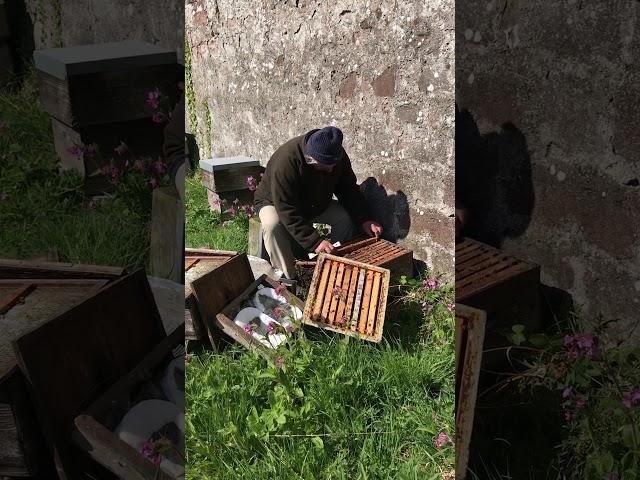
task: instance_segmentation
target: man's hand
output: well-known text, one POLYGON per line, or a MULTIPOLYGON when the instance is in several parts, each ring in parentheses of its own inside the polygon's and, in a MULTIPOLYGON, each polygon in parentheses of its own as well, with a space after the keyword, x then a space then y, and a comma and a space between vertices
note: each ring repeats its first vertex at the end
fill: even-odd
POLYGON ((367 221, 362 224, 362 228, 365 233, 366 234, 372 237, 380 237, 383 231, 381 225, 374 221, 367 221))
POLYGON ((326 240, 322 240, 319 245, 315 248, 315 252, 316 254, 320 254, 322 252, 328 253, 332 253, 334 249, 334 247, 330 242, 326 240))

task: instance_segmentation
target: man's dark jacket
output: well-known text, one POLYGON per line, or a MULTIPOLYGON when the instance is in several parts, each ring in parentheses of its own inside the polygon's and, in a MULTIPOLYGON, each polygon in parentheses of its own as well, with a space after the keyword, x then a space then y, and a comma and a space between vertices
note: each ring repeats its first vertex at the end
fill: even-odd
POLYGON ((332 173, 319 172, 305 162, 305 141, 316 129, 306 134, 293 138, 277 149, 268 162, 265 173, 255 192, 255 205, 258 210, 264 206, 272 205, 276 208, 280 221, 295 240, 308 251, 314 250, 322 239, 314 229, 311 220, 326 210, 335 194, 339 202, 346 210, 357 225, 361 224, 370 218, 366 202, 360 190, 348 156, 345 151, 332 173))

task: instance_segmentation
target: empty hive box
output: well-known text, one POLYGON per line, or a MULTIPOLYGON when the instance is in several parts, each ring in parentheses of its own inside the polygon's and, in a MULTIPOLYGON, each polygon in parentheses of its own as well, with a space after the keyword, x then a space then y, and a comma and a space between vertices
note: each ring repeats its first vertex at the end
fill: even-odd
POLYGON ((138 155, 156 157, 161 154, 162 136, 162 125, 151 121, 156 111, 151 105, 148 94, 157 90, 162 95, 157 100, 163 109, 172 109, 179 97, 178 82, 183 79, 182 68, 177 61, 176 52, 139 41, 127 41, 38 50, 34 54, 34 62, 37 70, 40 98, 43 108, 51 117, 56 152, 61 159, 63 169, 74 168, 84 174, 88 155, 83 156, 68 150, 75 145, 96 143, 104 153, 113 156, 113 150, 123 141, 138 155))
MULTIPOLYGON (((389 270, 392 278, 396 279, 403 275, 409 277, 413 277, 413 252, 401 246, 384 239, 374 238, 359 238, 333 250, 335 255, 348 259, 384 268, 389 270)), ((316 264, 316 259, 307 261, 298 261, 296 264, 298 276, 301 287, 307 288, 310 284, 316 264)))
POLYGON ((341 333, 360 337, 370 341, 379 342, 382 336, 390 278, 390 270, 323 253, 319 256, 305 306, 303 317, 303 323, 341 333))
POLYGON ((237 198, 241 204, 253 204, 253 191, 249 190, 247 179, 252 176, 257 184, 260 179, 260 174, 265 170, 260 165, 259 161, 248 157, 238 156, 236 157, 224 157, 200 160, 199 164, 202 177, 202 183, 207 188, 209 203, 213 210, 220 211, 220 201, 225 200, 231 202, 237 198))

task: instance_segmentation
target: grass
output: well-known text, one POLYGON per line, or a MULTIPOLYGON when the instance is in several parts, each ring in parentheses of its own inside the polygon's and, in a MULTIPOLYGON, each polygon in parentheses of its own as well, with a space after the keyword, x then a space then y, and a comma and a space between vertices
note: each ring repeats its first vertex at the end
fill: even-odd
MULTIPOLYGON (((454 436, 454 341, 451 315, 445 308, 435 309, 425 324, 418 305, 394 306, 387 315, 384 340, 380 345, 316 331, 291 342, 279 352, 284 363, 281 368, 252 352, 233 346, 218 354, 203 352, 193 357, 186 370, 186 454, 188 479, 270 478, 275 480, 304 479, 385 479, 414 480, 452 478, 455 454, 453 444, 437 449, 433 439, 441 432, 454 436)), ((225 225, 205 208, 206 198, 197 176, 187 182, 187 244, 205 242, 213 248, 236 248, 246 240, 246 220, 237 220, 225 225), (207 228, 205 232, 198 232, 199 224, 207 228)))
POLYGON ((242 252, 246 252, 248 245, 248 218, 244 215, 240 215, 232 219, 223 222, 220 214, 213 213, 208 204, 206 187, 202 184, 200 174, 196 172, 186 178, 185 193, 186 199, 185 224, 186 246, 193 248, 199 247, 242 252))
POLYGON ((84 194, 82 180, 77 174, 59 174, 49 118, 39 104, 35 75, 31 71, 22 82, 0 92, 0 225, 0 257, 25 259, 41 256, 54 249, 61 261, 120 266, 135 269, 147 266, 149 251, 149 229, 151 213, 151 193, 130 182, 125 182, 113 193, 94 203, 84 194))

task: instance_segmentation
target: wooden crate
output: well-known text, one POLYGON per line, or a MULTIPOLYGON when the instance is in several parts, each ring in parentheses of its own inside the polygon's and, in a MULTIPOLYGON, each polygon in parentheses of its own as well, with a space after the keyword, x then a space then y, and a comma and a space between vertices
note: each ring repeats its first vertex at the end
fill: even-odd
POLYGON ((247 179, 250 176, 256 177, 256 181, 260 181, 260 174, 265 170, 260 165, 259 161, 248 157, 226 157, 220 158, 204 159, 199 162, 203 185, 209 190, 216 193, 229 192, 241 190, 248 190, 247 179))
MULTIPOLYGON (((233 320, 242 307, 242 304, 250 299, 256 292, 261 285, 265 287, 277 288, 280 284, 265 275, 263 275, 248 285, 244 291, 220 311, 216 316, 216 323, 221 330, 234 340, 244 346, 250 349, 254 349, 269 358, 268 353, 270 349, 264 345, 237 325, 233 320)), ((288 291, 284 291, 283 294, 289 304, 300 309, 301 312, 304 306, 304 302, 288 291)))
POLYGON ((113 281, 90 297, 13 342, 19 365, 24 374, 36 408, 37 415, 54 458, 57 472, 61 479, 94 477, 103 479, 114 478, 105 467, 96 462, 73 444, 74 419, 96 401, 115 384, 135 369, 167 336, 144 271, 139 271, 113 281))
POLYGON ((17 366, 17 361, 11 343, 24 333, 45 323, 50 319, 89 297, 106 284, 124 273, 123 269, 49 262, 37 262, 14 260, 0 260, 0 322, 4 334, 0 338, 0 426, 0 474, 15 477, 31 477, 37 475, 46 475, 52 467, 41 428, 37 421, 32 400, 29 395, 24 376, 17 366))
POLYGON ((219 265, 211 271, 191 281, 191 288, 197 307, 196 311, 213 347, 221 347, 221 340, 228 339, 235 340, 233 336, 229 334, 229 329, 223 329, 217 322, 217 316, 223 309, 227 305, 242 294, 254 281, 254 276, 248 258, 245 254, 239 254, 219 265))
POLYGON ((304 310, 303 323, 344 334, 357 336, 370 341, 379 342, 382 337, 390 278, 390 270, 339 257, 322 253, 318 260, 304 310))
POLYGON ((456 480, 464 480, 466 476, 469 457, 469 450, 474 421, 477 392, 483 352, 483 345, 486 320, 486 315, 483 311, 471 308, 457 303, 455 316, 456 340, 456 416, 455 420, 456 432, 456 480))
POLYGON ((215 270, 223 264, 237 256, 237 252, 224 251, 204 249, 185 249, 185 336, 187 340, 204 341, 208 338, 207 332, 193 292, 191 283, 195 280, 215 270))
MULTIPOLYGON (((413 252, 401 246, 384 239, 374 238, 359 238, 333 250, 333 255, 387 269, 391 271, 391 283, 398 281, 401 276, 412 278, 414 274, 413 252)), ((311 260, 300 260, 296 262, 296 268, 300 285, 305 289, 309 287, 318 258, 311 260)))
POLYGON ((61 122, 73 128, 85 126, 152 118, 153 110, 146 104, 147 92, 157 89, 169 96, 172 105, 176 103, 178 96, 177 84, 183 77, 182 67, 177 63, 176 52, 138 41, 126 41, 40 50, 34 52, 34 59, 37 70, 41 103, 45 111, 61 122))
POLYGON ((120 478, 146 480, 171 480, 173 477, 158 469, 135 449, 114 435, 113 429, 132 404, 135 397, 135 390, 138 385, 153 378, 153 374, 169 360, 183 355, 181 347, 184 341, 184 332, 177 329, 160 342, 140 363, 113 385, 74 420, 76 430, 73 434, 74 442, 95 460, 120 478))
POLYGON ((510 345, 503 332, 511 330, 513 324, 523 324, 530 333, 540 328, 540 297, 539 292, 540 266, 512 256, 500 250, 471 239, 466 239, 456 245, 456 301, 487 312, 487 331, 485 341, 485 348, 492 351, 485 354, 484 361, 487 369, 496 370, 509 363, 504 350, 495 350, 510 345))

